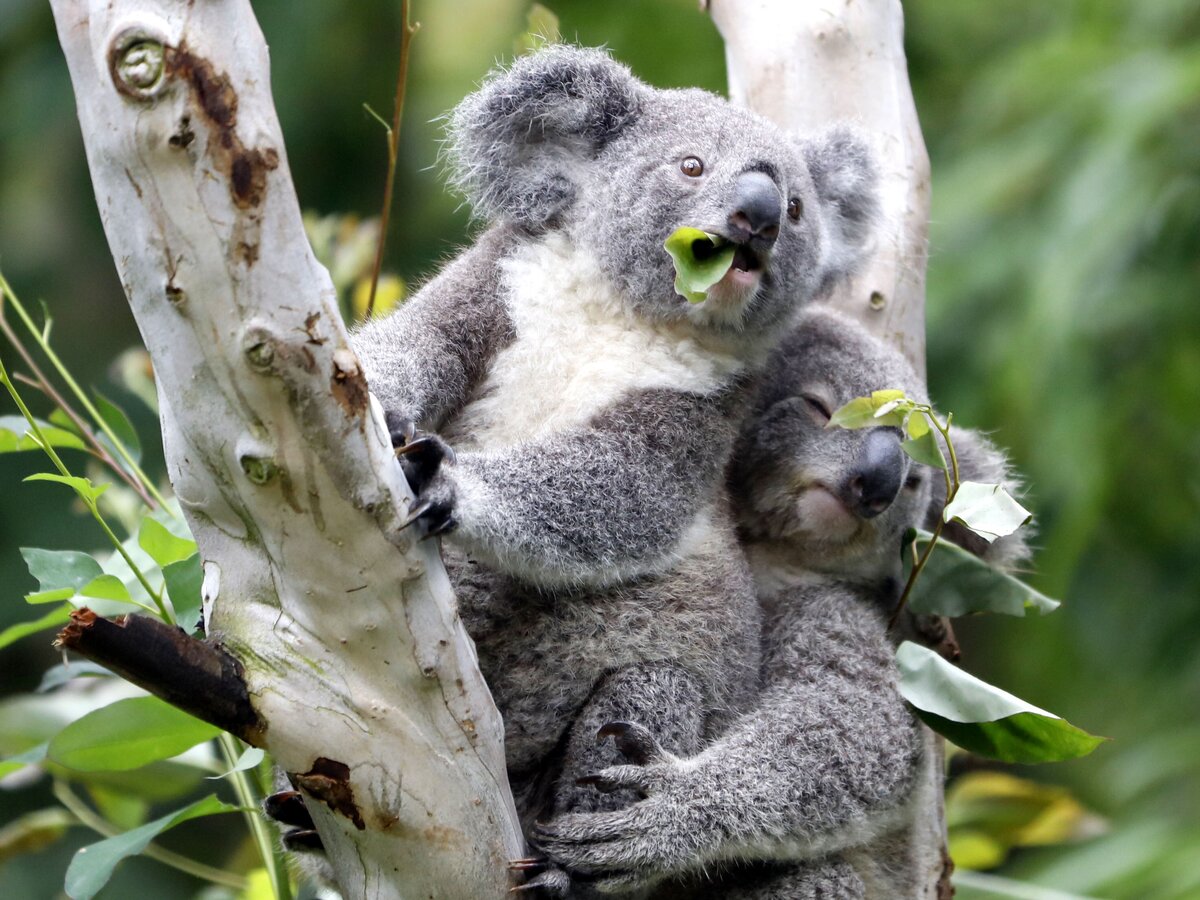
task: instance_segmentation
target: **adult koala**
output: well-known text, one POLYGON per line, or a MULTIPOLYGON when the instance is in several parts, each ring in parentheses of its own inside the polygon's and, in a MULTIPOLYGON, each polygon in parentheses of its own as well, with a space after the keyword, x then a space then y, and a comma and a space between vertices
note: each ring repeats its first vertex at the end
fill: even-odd
POLYGON ((658 90, 642 83, 601 51, 559 45, 520 59, 462 102, 451 117, 449 155, 458 183, 489 228, 395 314, 359 328, 352 339, 417 495, 412 517, 430 534, 447 533, 446 559, 482 669, 505 721, 509 774, 523 819, 615 803, 575 784, 578 777, 621 758, 592 739, 599 724, 636 717, 677 752, 694 752, 750 703, 759 668, 759 610, 729 514, 724 475, 752 380, 796 308, 850 272, 866 248, 875 206, 875 176, 865 148, 845 131, 809 143, 794 140, 763 119, 701 90, 658 90), (732 268, 698 305, 675 293, 675 270, 662 242, 682 225, 721 235, 736 246, 732 268))
MULTIPOLYGON (((670 880, 665 896, 898 900, 918 896, 922 877, 908 840, 915 817, 927 811, 917 788, 926 745, 919 725, 898 694, 893 642, 885 624, 900 592, 900 543, 905 529, 940 515, 944 490, 941 473, 913 462, 901 450, 899 429, 880 427, 852 431, 826 427, 833 409, 877 389, 898 388, 924 402, 922 382, 903 358, 850 319, 814 306, 776 352, 740 437, 730 476, 741 536, 764 608, 762 691, 756 707, 700 752, 684 759, 668 752, 636 721, 607 726, 631 764, 608 768, 584 779, 602 790, 633 789, 645 798, 616 812, 566 815, 534 830, 534 840, 550 859, 605 891, 618 892, 670 880)), ((1014 485, 1003 454, 977 433, 956 429, 953 436, 963 478, 1014 485)), ((1004 567, 1023 560, 1029 551, 1019 533, 988 546, 984 557, 1004 567)))

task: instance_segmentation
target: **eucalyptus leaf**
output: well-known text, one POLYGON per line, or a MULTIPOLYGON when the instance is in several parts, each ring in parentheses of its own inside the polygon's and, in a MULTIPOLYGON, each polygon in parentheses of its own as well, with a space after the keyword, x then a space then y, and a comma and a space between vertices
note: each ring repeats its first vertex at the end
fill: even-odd
POLYGON ((198 553, 193 552, 188 558, 168 564, 162 570, 171 604, 175 614, 176 624, 187 633, 194 632, 200 619, 202 608, 201 590, 203 579, 203 571, 200 557, 198 553))
POLYGON ((39 582, 39 590, 28 602, 49 602, 49 599, 62 600, 73 596, 103 573, 100 563, 88 554, 79 551, 65 550, 49 550, 37 548, 19 548, 28 570, 39 582), (50 593, 55 596, 47 598, 50 593))
POLYGON ((1091 735, 1060 718, 979 679, 946 661, 935 652, 911 642, 903 642, 897 652, 896 659, 900 674, 899 691, 927 725, 963 749, 1000 761, 1027 764, 1071 759, 1089 754, 1106 739, 1091 735))
POLYGON ((113 677, 112 673, 104 667, 92 662, 79 660, 74 660, 69 662, 56 664, 45 672, 35 692, 40 693, 46 693, 76 678, 85 677, 113 677))
POLYGON ((68 476, 52 473, 38 473, 25 477, 25 482, 44 481, 63 484, 73 489, 86 503, 91 504, 110 487, 110 483, 103 483, 97 486, 92 483, 90 479, 74 476, 68 476))
POLYGON ((0 650, 20 639, 43 630, 65 624, 69 621, 70 614, 73 610, 73 606, 69 603, 65 603, 38 619, 14 624, 0 631, 0 650))
POLYGON ((91 900, 107 883, 118 864, 125 858, 141 853, 152 840, 163 832, 191 819, 217 814, 238 811, 237 807, 222 802, 213 794, 190 805, 137 828, 82 848, 76 853, 67 870, 64 890, 72 900, 91 900))
MULTIPOLYGON (((1012 576, 993 567, 975 555, 945 539, 939 541, 916 583, 909 605, 913 612, 955 617, 976 613, 996 613, 1021 617, 1028 611, 1043 615, 1055 611, 1061 603, 1040 593, 1012 576)), ((920 531, 916 535, 917 554, 923 554, 932 538, 931 533, 920 531)), ((905 541, 905 563, 911 566, 910 541, 905 541)))
MULTIPOLYGON (((141 447, 138 435, 127 415, 122 409, 98 391, 93 389, 96 408, 101 417, 135 462, 140 462, 141 456, 141 447)), ((104 443, 110 443, 107 435, 103 435, 104 443)))
POLYGON ((82 434, 76 422, 60 408, 56 408, 50 412, 48 419, 50 423, 81 438, 82 434))
POLYGON ((828 423, 829 427, 839 427, 853 429, 877 425, 874 418, 875 408, 868 396, 853 399, 833 412, 828 423))
POLYGON ((65 727, 50 741, 49 758, 59 764, 78 771, 123 770, 133 769, 154 761, 168 759, 218 735, 221 729, 193 717, 153 696, 120 700, 89 713, 65 727))
POLYGON ((707 233, 702 230, 685 226, 678 229, 667 238, 663 246, 672 257, 676 271, 675 290, 692 303, 701 303, 706 299, 708 290, 725 276, 732 264, 736 248, 720 236, 707 233))
POLYGON ((159 566, 164 568, 172 563, 186 559, 196 553, 197 545, 193 539, 178 537, 170 532, 165 525, 150 516, 146 516, 142 521, 138 534, 138 544, 159 566))
POLYGON ((915 440, 921 438, 931 431, 931 426, 928 418, 928 414, 920 410, 913 410, 904 422, 903 428, 908 437, 915 440))
POLYGON ((260 748, 247 747, 232 767, 220 775, 208 776, 208 780, 224 779, 235 773, 252 769, 259 765, 265 757, 265 751, 260 748))
MULTIPOLYGON (((41 445, 38 441, 31 425, 23 416, 0 416, 0 453, 16 452, 41 449, 41 445)), ((60 448, 85 449, 85 444, 78 435, 55 425, 35 419, 42 436, 52 447, 60 448)))
POLYGON ((106 573, 100 575, 80 590, 80 595, 85 598, 112 600, 128 603, 132 603, 132 599, 129 591, 125 584, 116 576, 106 573))
POLYGON ((1001 485, 962 481, 953 499, 946 507, 944 513, 945 521, 956 520, 984 539, 990 541, 1013 533, 1032 518, 1032 514, 1018 503, 1001 485))
POLYGON ((906 454, 919 463, 944 470, 948 467, 935 432, 927 427, 919 437, 911 437, 901 443, 901 448, 906 454))
POLYGON ((867 427, 889 426, 902 427, 914 404, 899 389, 885 389, 873 392, 869 397, 854 398, 833 412, 827 427, 841 427, 849 429, 857 429, 867 427))
POLYGON ((4 759, 0 761, 0 779, 29 765, 40 763, 45 759, 49 742, 42 742, 23 752, 4 759))

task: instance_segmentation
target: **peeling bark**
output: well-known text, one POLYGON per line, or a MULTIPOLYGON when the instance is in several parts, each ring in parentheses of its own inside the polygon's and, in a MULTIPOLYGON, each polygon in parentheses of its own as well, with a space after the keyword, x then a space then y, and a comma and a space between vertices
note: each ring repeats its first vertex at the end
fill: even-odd
POLYGON ((412 500, 337 311, 333 285, 308 248, 273 107, 266 47, 247 0, 53 0, 53 10, 70 71, 96 197, 112 253, 158 378, 168 472, 203 556, 206 633, 223 651, 132 617, 121 624, 79 616, 64 639, 94 653, 159 695, 266 747, 303 790, 343 891, 348 898, 499 897, 508 889, 507 862, 524 851, 505 773, 501 722, 478 668, 435 546, 400 528, 412 500), (217 698, 188 697, 188 672, 218 695, 245 685, 233 712, 216 712, 217 698), (125 639, 148 626, 153 639, 139 647, 125 639))

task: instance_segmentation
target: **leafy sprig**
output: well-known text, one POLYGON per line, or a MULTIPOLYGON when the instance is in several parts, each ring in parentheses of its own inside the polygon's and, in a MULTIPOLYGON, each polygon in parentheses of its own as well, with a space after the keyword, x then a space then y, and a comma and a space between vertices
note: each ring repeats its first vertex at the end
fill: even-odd
MULTIPOLYGON (((904 641, 897 650, 900 693, 929 727, 964 749, 1001 761, 1028 763, 1058 761, 1087 755, 1105 740, 977 678, 920 645, 904 641)), ((1032 517, 1002 486, 962 480, 951 431, 952 414, 940 418, 929 404, 913 400, 902 391, 888 388, 852 400, 833 413, 828 426, 854 429, 883 426, 899 428, 905 437, 900 448, 916 462, 941 470, 945 481, 945 502, 931 534, 912 529, 905 542, 905 554, 912 567, 888 626, 893 628, 913 597, 915 587, 930 563, 946 525, 953 520, 988 542, 1013 534, 1032 517)), ((988 611, 1022 616, 1029 609, 1048 614, 1060 605, 965 551, 945 542, 935 576, 938 589, 922 596, 918 612, 943 615, 988 611)))

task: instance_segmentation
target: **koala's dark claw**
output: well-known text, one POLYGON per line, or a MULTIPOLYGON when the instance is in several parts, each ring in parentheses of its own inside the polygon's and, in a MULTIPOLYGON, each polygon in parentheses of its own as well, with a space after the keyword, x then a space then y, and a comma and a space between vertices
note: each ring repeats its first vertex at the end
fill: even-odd
POLYGON ((385 419, 393 448, 399 448, 412 441, 416 432, 415 425, 412 420, 397 413, 385 413, 385 419))
POLYGON ((430 483, 443 463, 450 464, 455 463, 455 453, 443 440, 434 435, 422 435, 396 448, 395 452, 405 476, 414 493, 419 495, 430 483))
POLYGON ((430 501, 418 501, 413 504, 404 520, 399 525, 400 528, 406 528, 430 510, 435 505, 430 501))
POLYGON ((448 514, 435 524, 430 525, 424 539, 451 532, 457 527, 458 523, 456 519, 451 515, 448 514))
POLYGON ((302 795, 293 789, 272 794, 263 799, 263 811, 270 818, 283 824, 293 826, 302 829, 314 829, 314 824, 302 795))
POLYGON ((283 833, 282 842, 285 848, 292 851, 311 852, 324 851, 323 842, 315 829, 299 829, 283 833))
POLYGON ((597 733, 598 741, 610 736, 614 737, 617 749, 634 764, 643 765, 662 759, 665 754, 658 742, 645 727, 633 723, 617 721, 608 723, 600 728, 597 733))
POLYGON ((509 893, 520 893, 538 891, 544 891, 544 896, 555 897, 566 897, 572 880, 565 872, 557 868, 551 868, 522 884, 510 888, 509 893))
POLYGON ((518 872, 540 872, 546 869, 550 864, 546 858, 542 857, 528 857, 511 860, 508 867, 511 871, 518 872))

